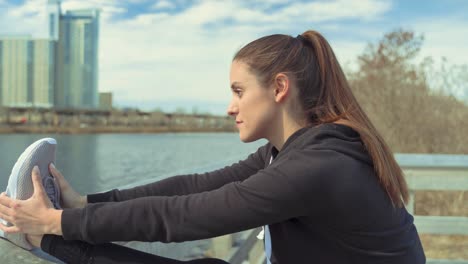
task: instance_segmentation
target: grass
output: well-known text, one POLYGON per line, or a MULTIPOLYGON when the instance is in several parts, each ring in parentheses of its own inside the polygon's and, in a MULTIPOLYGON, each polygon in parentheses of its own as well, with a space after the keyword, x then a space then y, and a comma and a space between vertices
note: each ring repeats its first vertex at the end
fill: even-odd
POLYGON ((419 191, 415 193, 415 215, 450 216, 463 216, 468 217, 468 191, 419 191))
POLYGON ((468 259, 468 236, 460 235, 438 235, 420 234, 421 241, 427 258, 436 259, 468 259))
MULTIPOLYGON (((463 216, 468 217, 468 191, 419 191, 415 193, 415 215, 452 216, 463 216)), ((420 234, 420 236, 425 252, 427 258, 436 259, 468 259, 468 235, 444 235, 420 234)))

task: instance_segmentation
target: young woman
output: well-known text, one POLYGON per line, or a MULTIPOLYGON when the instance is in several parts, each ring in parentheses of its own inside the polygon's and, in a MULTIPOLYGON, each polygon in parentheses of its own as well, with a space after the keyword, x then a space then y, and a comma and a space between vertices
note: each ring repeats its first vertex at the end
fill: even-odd
MULTIPOLYGON (((44 250, 66 261, 82 263, 112 261, 117 263, 124 258, 155 263, 173 263, 149 259, 156 256, 129 251, 113 252, 109 248, 115 245, 101 243, 113 241, 152 241, 175 242, 209 238, 262 226, 265 233, 265 251, 269 263, 383 263, 414 264, 425 263, 425 256, 412 217, 403 206, 408 199, 408 190, 402 171, 396 162, 391 151, 361 108, 353 95, 335 55, 326 40, 317 31, 307 31, 298 36, 273 35, 260 38, 250 43, 237 52, 232 63, 230 78, 233 97, 228 108, 228 114, 234 118, 242 141, 249 142, 264 138, 269 142, 246 159, 230 166, 209 173, 177 176, 154 183, 125 190, 115 190, 83 197, 74 192, 60 173, 52 167, 51 172, 59 182, 63 196, 64 210, 50 209, 39 188, 31 200, 17 201, 4 196, 0 200, 0 217, 11 221, 16 226, 0 228, 6 232, 26 232, 30 241, 44 250)), ((206 263, 216 263, 214 259, 206 263)))

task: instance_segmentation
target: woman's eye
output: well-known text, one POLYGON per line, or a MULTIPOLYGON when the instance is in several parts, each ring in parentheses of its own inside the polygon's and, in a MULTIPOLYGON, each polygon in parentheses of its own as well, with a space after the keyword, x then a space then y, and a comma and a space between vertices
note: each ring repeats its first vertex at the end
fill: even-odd
POLYGON ((236 95, 240 97, 242 95, 242 91, 240 90, 236 90, 234 91, 236 95))

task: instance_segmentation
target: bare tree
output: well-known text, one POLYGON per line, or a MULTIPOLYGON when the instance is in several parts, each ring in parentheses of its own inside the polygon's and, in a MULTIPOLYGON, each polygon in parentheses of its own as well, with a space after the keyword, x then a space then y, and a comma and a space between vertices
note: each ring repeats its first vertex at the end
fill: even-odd
POLYGON ((423 59, 420 64, 415 61, 422 47, 424 37, 413 32, 400 29, 385 35, 377 45, 369 44, 363 53, 358 58, 358 71, 347 73, 350 84, 358 99, 376 126, 395 152, 416 153, 468 153, 468 139, 464 135, 468 129, 468 107, 446 92, 435 92, 453 89, 454 84, 464 85, 468 76, 467 65, 454 68, 448 68, 446 60, 442 73, 435 71, 433 59, 430 57, 423 59), (442 88, 437 89, 430 87, 436 83, 433 78, 437 73, 442 78, 439 82, 442 88))

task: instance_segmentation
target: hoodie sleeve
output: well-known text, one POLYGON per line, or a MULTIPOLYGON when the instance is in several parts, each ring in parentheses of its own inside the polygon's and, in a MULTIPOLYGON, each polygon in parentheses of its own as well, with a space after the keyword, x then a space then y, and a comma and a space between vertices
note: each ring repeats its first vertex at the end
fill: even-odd
POLYGON ((265 167, 266 156, 268 155, 270 146, 267 144, 258 149, 255 153, 250 154, 248 158, 244 160, 221 169, 201 174, 181 175, 172 177, 152 183, 128 189, 122 190, 115 189, 107 192, 95 194, 91 194, 87 196, 89 203, 108 202, 120 202, 143 197, 154 196, 164 196, 185 195, 213 190, 221 187, 226 184, 237 181, 242 181, 265 167))
MULTIPOLYGON (((62 216, 62 227, 63 235, 66 240, 82 240, 92 243, 100 243, 112 241, 150 241, 175 242, 195 240, 209 238, 249 229, 263 225, 276 223, 292 218, 310 214, 314 208, 307 204, 303 198, 304 193, 300 193, 296 187, 301 182, 291 182, 307 178, 304 176, 287 174, 290 169, 286 162, 277 166, 271 166, 256 173, 242 182, 237 181, 226 184, 215 190, 179 196, 156 196, 144 197, 116 203, 102 203, 90 204, 82 209, 64 209, 62 216)), ((313 169, 306 163, 295 169, 294 173, 313 175, 320 172, 313 169)), ((306 191, 321 197, 320 186, 312 186, 306 191)))

